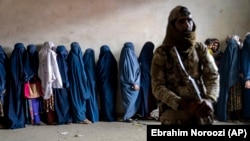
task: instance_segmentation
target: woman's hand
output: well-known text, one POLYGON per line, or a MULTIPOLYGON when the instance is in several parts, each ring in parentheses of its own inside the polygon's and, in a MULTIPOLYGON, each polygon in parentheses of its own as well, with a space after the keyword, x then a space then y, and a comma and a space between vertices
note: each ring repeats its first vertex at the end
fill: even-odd
POLYGON ((138 90, 141 88, 136 84, 135 83, 132 87, 133 89, 137 91, 138 90))
POLYGON ((247 80, 245 83, 245 88, 250 89, 250 80, 247 80))

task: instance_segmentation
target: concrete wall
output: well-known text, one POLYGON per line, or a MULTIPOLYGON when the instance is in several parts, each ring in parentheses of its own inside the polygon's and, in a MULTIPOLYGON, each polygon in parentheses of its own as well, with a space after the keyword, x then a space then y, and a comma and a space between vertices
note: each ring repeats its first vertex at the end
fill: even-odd
POLYGON ((212 0, 208 1, 204 0, 195 0, 191 1, 183 0, 96 0, 0 0, 0 26, 1 30, 0 37, 0 44, 5 47, 8 52, 12 51, 13 47, 16 42, 22 42, 26 45, 32 43, 41 44, 45 41, 52 41, 57 45, 62 44, 68 47, 72 41, 78 41, 83 49, 89 48, 94 48, 98 57, 100 45, 108 44, 118 59, 121 48, 126 41, 134 42, 136 51, 139 54, 141 48, 145 42, 149 40, 153 42, 156 46, 160 45, 165 35, 167 20, 170 10, 177 5, 183 5, 189 8, 197 25, 197 35, 198 40, 203 42, 208 37, 216 37, 223 41, 228 34, 237 34, 243 37, 247 31, 250 31, 250 8, 250 0, 212 0))
MULTIPOLYGON (((75 41, 79 42, 83 50, 90 48, 94 48, 97 60, 99 53, 99 49, 104 44, 109 45, 112 51, 118 60, 122 46, 127 41, 133 42, 135 46, 135 50, 138 55, 142 47, 146 41, 151 41, 157 46, 161 44, 165 35, 168 16, 171 9, 177 5, 183 5, 188 7, 192 14, 197 27, 197 39, 202 42, 209 37, 215 37, 220 39, 223 47, 225 37, 230 34, 237 34, 243 37, 250 29, 249 22, 250 24, 250 0, 187 0, 0 0, 0 43, 9 55, 12 51, 15 43, 19 42, 23 42, 26 46, 31 43, 36 44, 42 44, 46 41, 51 41, 58 45, 65 45, 69 50, 71 42, 75 41)), ((117 111, 121 111, 120 107, 117 111)))

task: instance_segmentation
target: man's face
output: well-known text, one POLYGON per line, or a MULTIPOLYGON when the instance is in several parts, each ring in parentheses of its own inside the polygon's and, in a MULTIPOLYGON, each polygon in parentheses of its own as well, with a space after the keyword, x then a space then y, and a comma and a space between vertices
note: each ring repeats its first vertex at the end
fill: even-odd
POLYGON ((176 23, 175 21, 175 26, 178 31, 183 32, 189 32, 193 31, 193 26, 194 24, 192 19, 191 16, 185 16, 177 18, 176 23))

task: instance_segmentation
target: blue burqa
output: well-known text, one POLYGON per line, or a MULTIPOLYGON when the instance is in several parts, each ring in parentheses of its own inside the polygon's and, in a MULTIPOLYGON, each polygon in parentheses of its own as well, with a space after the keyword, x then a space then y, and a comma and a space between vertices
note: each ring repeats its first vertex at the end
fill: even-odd
MULTIPOLYGON (((250 59, 250 34, 248 34, 245 38, 243 45, 241 54, 241 58, 242 66, 241 65, 243 76, 244 82, 248 80, 250 80, 250 61, 249 63, 250 59)), ((249 119, 250 117, 250 89, 245 88, 244 90, 243 97, 243 117, 249 119)))
POLYGON ((63 88, 53 88, 54 97, 55 103, 55 112, 57 123, 58 124, 65 124, 71 122, 72 114, 71 115, 70 102, 69 88, 68 71, 68 67, 67 62, 68 52, 65 47, 66 46, 60 45, 56 48, 57 58, 57 62, 59 70, 61 75, 63 86, 63 88))
POLYGON ((227 104, 229 93, 229 91, 230 87, 234 85, 240 81, 239 73, 240 71, 240 65, 239 50, 239 46, 236 41, 237 40, 231 39, 230 39, 227 44, 227 46, 222 57, 219 68, 220 80, 220 86, 219 97, 217 103, 217 119, 220 121, 226 121, 227 119, 227 104))
POLYGON ((141 71, 140 89, 139 94, 141 101, 139 109, 138 114, 143 117, 148 117, 149 115, 150 110, 152 110, 156 109, 158 107, 152 105, 156 105, 156 100, 153 95, 152 93, 151 80, 150 72, 151 68, 151 62, 153 57, 154 45, 152 42, 146 42, 143 47, 138 58, 139 60, 141 71), (151 108, 152 107, 154 107, 155 108, 151 108), (151 105, 150 109, 149 108, 151 105))
POLYGON ((33 44, 29 44, 27 47, 27 59, 25 63, 24 74, 24 76, 25 82, 30 80, 35 77, 37 78, 38 76, 38 68, 39 64, 38 51, 36 45, 33 44))
MULTIPOLYGON (((6 53, 0 44, 0 106, 3 106, 1 107, 0 108, 3 108, 4 102, 4 97, 6 93, 7 82, 9 78, 8 74, 9 70, 8 71, 9 63, 9 59, 6 53)), ((0 111, 0 117, 4 117, 4 111, 0 111)), ((0 123, 2 122, 1 120, 0 123)))
POLYGON ((84 66, 83 58, 83 54, 79 44, 78 42, 72 42, 71 45, 71 49, 70 49, 67 61, 69 70, 68 71, 69 86, 70 86, 71 105, 73 117, 72 116, 73 122, 77 123, 81 122, 86 119, 86 100, 90 98, 90 94, 89 89, 87 77, 84 66))
MULTIPOLYGON (((24 81, 27 82, 29 81, 31 83, 35 82, 40 81, 39 77, 38 76, 38 70, 39 62, 38 51, 36 45, 32 44, 29 44, 27 47, 27 57, 25 62, 24 73, 24 81)), ((30 121, 33 120, 34 124, 39 124, 41 120, 42 106, 42 97, 38 97, 40 98, 36 98, 28 99, 26 101, 26 123, 30 124, 30 121), (29 108, 32 107, 32 114, 34 115, 32 115, 29 108), (31 119, 31 115, 33 117, 33 119, 31 119)))
POLYGON ((117 62, 109 47, 110 46, 105 45, 101 46, 99 57, 97 63, 97 85, 98 91, 100 98, 100 106, 101 120, 106 121, 116 121, 116 99, 117 95, 118 79, 118 67, 117 62))
POLYGON ((99 121, 99 108, 98 99, 96 83, 96 70, 95 57, 94 50, 90 48, 86 49, 84 54, 83 57, 83 61, 85 65, 85 69, 88 80, 89 87, 90 91, 90 97, 86 102, 86 107, 87 109, 86 114, 87 118, 93 122, 94 123, 99 121))
POLYGON ((134 50, 134 46, 133 43, 129 42, 126 42, 123 47, 121 51, 119 63, 120 78, 121 94, 122 98, 122 102, 124 109, 124 113, 125 111, 123 118, 124 121, 128 120, 135 115, 138 110, 140 100, 139 97, 139 91, 134 89, 134 85, 138 85, 140 88, 140 75, 141 75, 139 62, 134 50))
POLYGON ((7 128, 14 129, 20 128, 24 128, 25 126, 25 102, 23 89, 24 79, 24 64, 26 60, 26 51, 25 47, 23 43, 16 43, 10 57, 10 82, 8 86, 7 85, 7 90, 5 98, 5 106, 4 104, 6 115, 5 113, 7 120, 7 128))

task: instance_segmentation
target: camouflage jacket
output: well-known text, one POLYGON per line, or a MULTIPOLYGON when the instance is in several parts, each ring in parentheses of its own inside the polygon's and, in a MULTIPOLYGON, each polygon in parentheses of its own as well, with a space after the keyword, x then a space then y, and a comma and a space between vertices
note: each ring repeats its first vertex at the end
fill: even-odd
MULTIPOLYGON (((159 116, 162 122, 167 124, 171 124, 182 122, 188 122, 192 116, 178 109, 180 99, 190 100, 195 99, 195 93, 191 92, 187 84, 187 80, 184 73, 181 68, 176 55, 173 48, 167 49, 161 45, 155 50, 154 55, 152 62, 151 68, 151 72, 152 90, 154 95, 158 101, 159 111, 160 115, 159 116)), ((219 78, 218 69, 212 56, 208 52, 206 47, 201 43, 196 43, 194 47, 188 52, 184 60, 182 59, 183 64, 190 76, 194 78, 199 86, 200 90, 203 91, 203 98, 209 98, 216 102, 218 97, 219 91, 219 78)), ((182 54, 179 55, 182 56, 182 54)))

